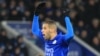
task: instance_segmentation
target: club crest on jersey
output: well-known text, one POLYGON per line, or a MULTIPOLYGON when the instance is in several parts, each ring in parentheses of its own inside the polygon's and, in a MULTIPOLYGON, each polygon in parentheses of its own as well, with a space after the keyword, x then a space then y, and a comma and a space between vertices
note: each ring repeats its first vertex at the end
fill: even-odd
POLYGON ((57 40, 54 40, 52 44, 56 44, 57 42, 57 40))

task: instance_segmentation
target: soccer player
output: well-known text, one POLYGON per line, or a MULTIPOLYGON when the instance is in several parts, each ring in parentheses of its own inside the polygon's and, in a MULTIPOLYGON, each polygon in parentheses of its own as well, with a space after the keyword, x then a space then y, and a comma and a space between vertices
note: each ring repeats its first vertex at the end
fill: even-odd
POLYGON ((71 23, 69 17, 66 16, 65 19, 66 26, 67 32, 66 34, 57 34, 57 27, 55 22, 50 20, 51 21, 44 21, 42 25, 42 29, 40 29, 39 24, 39 16, 38 15, 34 15, 32 25, 32 33, 37 36, 42 40, 40 41, 44 41, 45 43, 45 56, 66 56, 68 52, 68 48, 69 50, 68 46, 70 42, 70 41, 74 36, 73 28, 71 23))
POLYGON ((55 22, 53 21, 47 21, 43 22, 42 26, 42 30, 40 30, 39 25, 39 21, 38 23, 39 17, 39 16, 34 15, 34 19, 32 25, 32 33, 36 35, 40 38, 41 38, 42 41, 45 41, 45 56, 66 56, 68 52, 68 46, 70 41, 73 37, 74 35, 72 25, 70 21, 69 17, 66 16, 65 19, 66 24, 67 28, 67 32, 68 31, 65 35, 59 34, 57 34, 57 27, 55 22))

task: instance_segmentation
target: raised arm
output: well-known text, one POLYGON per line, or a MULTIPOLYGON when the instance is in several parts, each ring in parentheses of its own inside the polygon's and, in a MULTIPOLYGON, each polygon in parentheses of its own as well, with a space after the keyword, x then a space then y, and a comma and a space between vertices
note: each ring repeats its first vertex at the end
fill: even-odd
POLYGON ((37 36, 39 36, 40 32, 39 24, 38 20, 39 22, 39 16, 34 15, 33 17, 32 28, 32 33, 37 36))
POLYGON ((74 37, 74 34, 72 25, 70 21, 70 18, 66 16, 65 19, 66 26, 67 32, 64 36, 65 36, 64 40, 68 42, 74 37))

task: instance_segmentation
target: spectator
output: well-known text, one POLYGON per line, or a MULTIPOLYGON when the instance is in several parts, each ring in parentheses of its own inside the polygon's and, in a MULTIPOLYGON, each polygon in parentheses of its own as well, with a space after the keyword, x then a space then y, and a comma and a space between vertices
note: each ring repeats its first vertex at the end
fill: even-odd
POLYGON ((4 51, 6 52, 4 52, 6 56, 10 56, 11 54, 12 51, 13 53, 13 47, 11 43, 12 42, 7 42, 5 46, 5 50, 4 51))
POLYGON ((5 20, 7 16, 6 13, 7 13, 6 10, 7 12, 6 3, 4 2, 0 4, 1 5, 0 8, 0 21, 5 20))
POLYGON ((77 27, 75 26, 74 30, 75 28, 75 33, 78 37, 79 36, 83 28, 81 27, 84 27, 84 22, 81 20, 80 20, 77 25, 79 25, 77 27))
POLYGON ((22 17, 23 22, 24 21, 28 21, 27 20, 29 21, 31 19, 30 15, 31 17, 30 11, 26 10, 24 13, 24 17, 22 17))
POLYGON ((63 13, 60 9, 59 9, 55 11, 55 18, 53 20, 57 21, 61 23, 61 25, 65 26, 64 18, 63 13))
POLYGON ((18 11, 14 9, 15 10, 12 10, 9 16, 9 19, 12 20, 22 20, 19 14, 18 15, 18 11))
POLYGON ((86 9, 86 18, 88 22, 89 24, 89 22, 93 17, 97 17, 97 7, 98 9, 96 0, 88 0, 88 3, 85 5, 86 9))
POLYGON ((79 20, 78 23, 78 27, 83 28, 84 28, 84 24, 85 24, 83 20, 79 20))
POLYGON ((86 24, 88 24, 87 17, 86 19, 87 14, 86 16, 86 10, 84 6, 85 5, 80 5, 78 6, 78 10, 77 17, 76 15, 77 20, 81 20, 85 21, 86 24))
POLYGON ((73 24, 75 24, 77 21, 76 17, 77 15, 77 11, 73 10, 71 11, 70 11, 69 15, 73 24))
POLYGON ((48 17, 52 19, 53 21, 52 17, 53 19, 53 11, 51 10, 46 13, 46 17, 48 17))
POLYGON ((90 32, 92 36, 94 36, 98 33, 97 32, 100 28, 99 24, 99 20, 96 18, 94 18, 91 23, 90 30, 91 28, 90 32))
POLYGON ((2 10, 0 11, 5 10, 6 10, 7 7, 5 2, 1 4, 1 5, 2 10))
POLYGON ((45 19, 44 20, 45 16, 41 13, 39 15, 40 20, 44 21, 45 19))
POLYGON ((38 8, 36 7, 41 3, 39 1, 35 1, 34 6, 34 8, 38 8))
POLYGON ((9 4, 9 12, 11 12, 11 10, 16 9, 16 2, 13 0, 11 0, 9 4))
POLYGON ((26 9, 23 1, 20 1, 17 7, 17 11, 18 11, 23 14, 25 10, 26 9))
POLYGON ((91 38, 88 37, 88 33, 87 30, 82 30, 81 34, 80 38, 81 36, 81 39, 85 41, 89 44, 91 42, 87 41, 91 38))
POLYGON ((9 19, 8 18, 7 11, 5 10, 3 10, 0 15, 2 15, 0 17, 0 21, 5 20, 9 19))
POLYGON ((7 42, 9 42, 9 40, 7 36, 6 30, 2 29, 0 33, 0 43, 4 45, 6 45, 7 42))
POLYGON ((21 51, 20 47, 16 47, 14 52, 13 56, 25 56, 21 51))
POLYGON ((46 4, 46 8, 48 8, 48 9, 52 7, 52 5, 51 1, 47 1, 46 4))
POLYGON ((61 17, 62 12, 60 11, 62 10, 56 10, 56 15, 57 17, 61 17))
POLYGON ((26 47, 22 36, 18 36, 17 40, 18 44, 16 45, 20 47, 20 51, 22 51, 24 55, 28 56, 28 52, 26 51, 28 51, 26 47))
POLYGON ((53 1, 56 8, 57 9, 62 8, 62 0, 55 0, 53 1))
POLYGON ((92 41, 92 45, 96 50, 100 51, 99 45, 100 47, 99 43, 99 39, 95 36, 92 41))
POLYGON ((71 10, 75 9, 75 3, 74 2, 71 2, 68 4, 68 8, 71 10))
POLYGON ((45 9, 46 10, 45 13, 49 15, 48 16, 52 15, 53 13, 52 3, 49 1, 48 1, 45 6, 46 6, 45 9))

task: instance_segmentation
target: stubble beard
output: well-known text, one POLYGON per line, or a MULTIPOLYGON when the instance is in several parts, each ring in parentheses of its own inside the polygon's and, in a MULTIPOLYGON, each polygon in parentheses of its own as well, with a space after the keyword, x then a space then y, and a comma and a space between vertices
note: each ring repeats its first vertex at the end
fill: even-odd
POLYGON ((46 34, 48 35, 46 36, 45 37, 46 40, 50 40, 50 34, 46 34))

